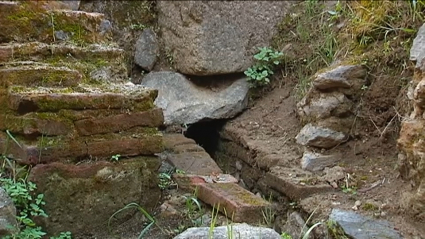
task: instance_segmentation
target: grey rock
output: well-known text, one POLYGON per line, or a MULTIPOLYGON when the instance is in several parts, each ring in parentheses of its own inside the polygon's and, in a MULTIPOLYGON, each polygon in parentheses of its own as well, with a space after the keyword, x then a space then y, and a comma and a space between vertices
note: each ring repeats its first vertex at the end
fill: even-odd
POLYGON ((242 111, 247 106, 248 100, 247 95, 249 87, 245 77, 230 80, 230 85, 216 89, 210 89, 197 85, 179 73, 163 71, 164 72, 151 72, 143 78, 141 85, 158 90, 158 96, 155 101, 155 105, 164 110, 164 117, 165 125, 180 124, 192 124, 204 120, 221 119, 232 118, 242 111))
POLYGON ((366 70, 363 66, 359 65, 340 65, 335 67, 331 67, 325 71, 316 75, 315 79, 313 81, 313 85, 316 89, 323 90, 335 88, 350 88, 354 86, 357 88, 361 87, 363 80, 367 74, 366 70))
POLYGON ((388 221, 380 220, 375 220, 371 218, 363 216, 354 212, 337 209, 333 209, 330 215, 330 219, 336 222, 340 225, 347 235, 355 239, 372 239, 370 238, 379 239, 399 239, 403 238, 400 235, 388 221))
POLYGON ((95 71, 90 72, 90 78, 97 81, 106 82, 110 80, 111 80, 111 72, 109 68, 110 67, 101 67, 94 70, 95 71))
POLYGON ((306 146, 310 146, 327 149, 335 146, 342 143, 346 140, 346 136, 344 133, 340 132, 327 128, 313 125, 310 123, 303 127, 299 133, 296 137, 296 143, 306 146))
POLYGON ((0 187, 0 236, 4 236, 13 234, 13 233, 17 232, 18 228, 18 224, 16 218, 16 209, 11 198, 9 197, 7 193, 4 189, 0 187))
POLYGON ((345 178, 345 170, 344 168, 339 166, 334 166, 336 167, 329 168, 325 168, 324 171, 324 175, 320 177, 320 179, 329 183, 337 182, 345 178))
MULTIPOLYGON (((281 239, 280 235, 275 231, 273 229, 261 227, 256 227, 243 223, 241 224, 231 224, 227 226, 223 226, 215 227, 213 233, 213 237, 211 238, 218 239, 239 238, 250 239, 281 239), (233 235, 232 237, 228 237, 228 228, 230 229, 231 226, 233 235)), ((209 233, 210 227, 194 227, 188 229, 182 233, 173 238, 175 239, 209 239, 209 233)))
POLYGON ((242 72, 252 65, 254 53, 258 52, 258 47, 269 46, 271 38, 278 31, 276 26, 287 12, 292 3, 288 1, 171 1, 158 1, 157 5, 158 11, 158 23, 161 29, 164 45, 172 52, 176 69, 184 74, 197 75, 213 75, 242 72))
POLYGON ((325 155, 318 153, 307 151, 306 152, 305 151, 301 160, 301 168, 310 171, 318 171, 322 170, 327 167, 333 166, 334 165, 338 162, 339 158, 334 155, 325 155))
POLYGON ((411 49, 410 50, 410 60, 414 62, 416 64, 416 68, 421 68, 422 62, 425 56, 425 24, 423 24, 419 29, 416 37, 413 41, 413 44, 411 49))
POLYGON ((55 38, 55 39, 64 41, 69 39, 69 37, 67 33, 62 30, 58 31, 56 31, 54 32, 55 38))
POLYGON ((148 71, 152 70, 158 58, 159 51, 159 47, 157 39, 155 33, 150 29, 145 29, 142 33, 138 40, 136 41, 135 50, 135 54, 134 59, 135 63, 144 69, 148 71))
POLYGON ((104 34, 112 30, 112 23, 108 20, 105 19, 104 21, 103 19, 100 25, 100 31, 103 35, 104 34))
POLYGON ((317 119, 323 119, 329 117, 333 115, 336 116, 345 115, 350 112, 351 107, 352 103, 343 93, 337 92, 325 93, 321 93, 315 94, 314 91, 310 91, 297 105, 300 117, 308 120, 317 119))

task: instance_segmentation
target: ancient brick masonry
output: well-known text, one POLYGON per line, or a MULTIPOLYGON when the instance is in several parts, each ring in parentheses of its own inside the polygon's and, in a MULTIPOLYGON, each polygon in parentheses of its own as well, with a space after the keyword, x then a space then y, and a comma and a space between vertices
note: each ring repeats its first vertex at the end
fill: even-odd
MULTIPOLYGON (((150 155, 162 151, 161 135, 155 129, 163 123, 162 110, 155 108, 153 103, 158 92, 136 87, 128 87, 124 84, 126 77, 126 70, 123 64, 123 50, 110 46, 108 30, 102 28, 106 21, 102 14, 55 10, 48 13, 29 5, 9 4, 2 5, 0 21, 3 29, 0 39, 9 43, 0 45, 0 102, 2 110, 0 114, 0 131, 8 130, 22 143, 21 147, 10 143, 7 150, 23 163, 32 164, 88 158, 106 159, 116 154, 123 156, 150 155), (42 26, 48 27, 50 19, 44 17, 51 13, 55 32, 67 36, 61 41, 52 35, 52 25, 49 29, 30 27, 30 19, 42 26), (80 29, 77 37, 74 28, 80 29), (99 79, 98 74, 107 75, 99 79), (23 14, 28 18, 35 18, 24 20, 23 14), (46 34, 39 34, 40 30, 46 34)), ((1 133, 0 138, 0 149, 5 150, 7 134, 1 133)))
POLYGON ((52 234, 69 230, 76 236, 99 229, 104 229, 110 216, 129 202, 136 202, 148 209, 158 201, 160 194, 156 179, 156 173, 161 161, 154 154, 164 151, 162 134, 156 129, 164 122, 162 110, 153 105, 159 92, 129 83, 124 62, 124 51, 111 42, 111 30, 109 21, 105 19, 103 14, 56 9, 52 10, 38 2, 24 1, 20 2, 0 2, 0 152, 23 165, 33 165, 29 178, 37 184, 39 192, 44 194, 46 203, 45 210, 50 216, 42 222, 43 229, 52 234), (111 163, 112 155, 121 160, 111 163), (63 217, 62 212, 66 212, 67 218, 63 217))

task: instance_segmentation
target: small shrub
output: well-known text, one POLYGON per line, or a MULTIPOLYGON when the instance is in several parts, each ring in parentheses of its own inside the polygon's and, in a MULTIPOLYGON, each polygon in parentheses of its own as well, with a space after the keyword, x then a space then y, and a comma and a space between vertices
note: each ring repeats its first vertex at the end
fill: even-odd
POLYGON ((245 75, 249 77, 248 80, 251 87, 258 87, 268 85, 270 82, 270 77, 274 74, 273 69, 276 66, 280 64, 283 54, 282 52, 276 51, 272 49, 267 47, 262 47, 264 48, 259 48, 260 52, 253 56, 257 62, 256 64, 245 71, 245 75))

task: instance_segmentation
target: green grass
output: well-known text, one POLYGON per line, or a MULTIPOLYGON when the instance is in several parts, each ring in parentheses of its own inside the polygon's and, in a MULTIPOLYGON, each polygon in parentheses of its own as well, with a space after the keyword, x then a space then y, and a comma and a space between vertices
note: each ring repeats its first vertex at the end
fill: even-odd
POLYGON ((142 228, 138 237, 138 239, 140 239, 144 237, 154 225, 157 225, 160 230, 162 231, 162 229, 157 223, 156 219, 148 212, 143 207, 136 203, 129 203, 124 207, 117 211, 115 213, 111 215, 108 221, 108 227, 111 232, 111 223, 115 216, 124 211, 137 209, 136 210, 139 212, 148 220, 147 225, 142 228))

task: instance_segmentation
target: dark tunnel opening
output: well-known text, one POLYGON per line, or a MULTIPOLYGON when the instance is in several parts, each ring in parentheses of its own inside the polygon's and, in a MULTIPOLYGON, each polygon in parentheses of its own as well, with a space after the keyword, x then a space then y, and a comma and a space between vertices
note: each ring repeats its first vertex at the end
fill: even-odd
POLYGON ((226 121, 224 120, 214 120, 212 121, 208 121, 200 122, 190 125, 187 129, 185 133, 184 132, 185 137, 193 139, 199 145, 204 148, 207 153, 215 160, 215 153, 216 153, 220 137, 219 132, 224 125, 226 121))

